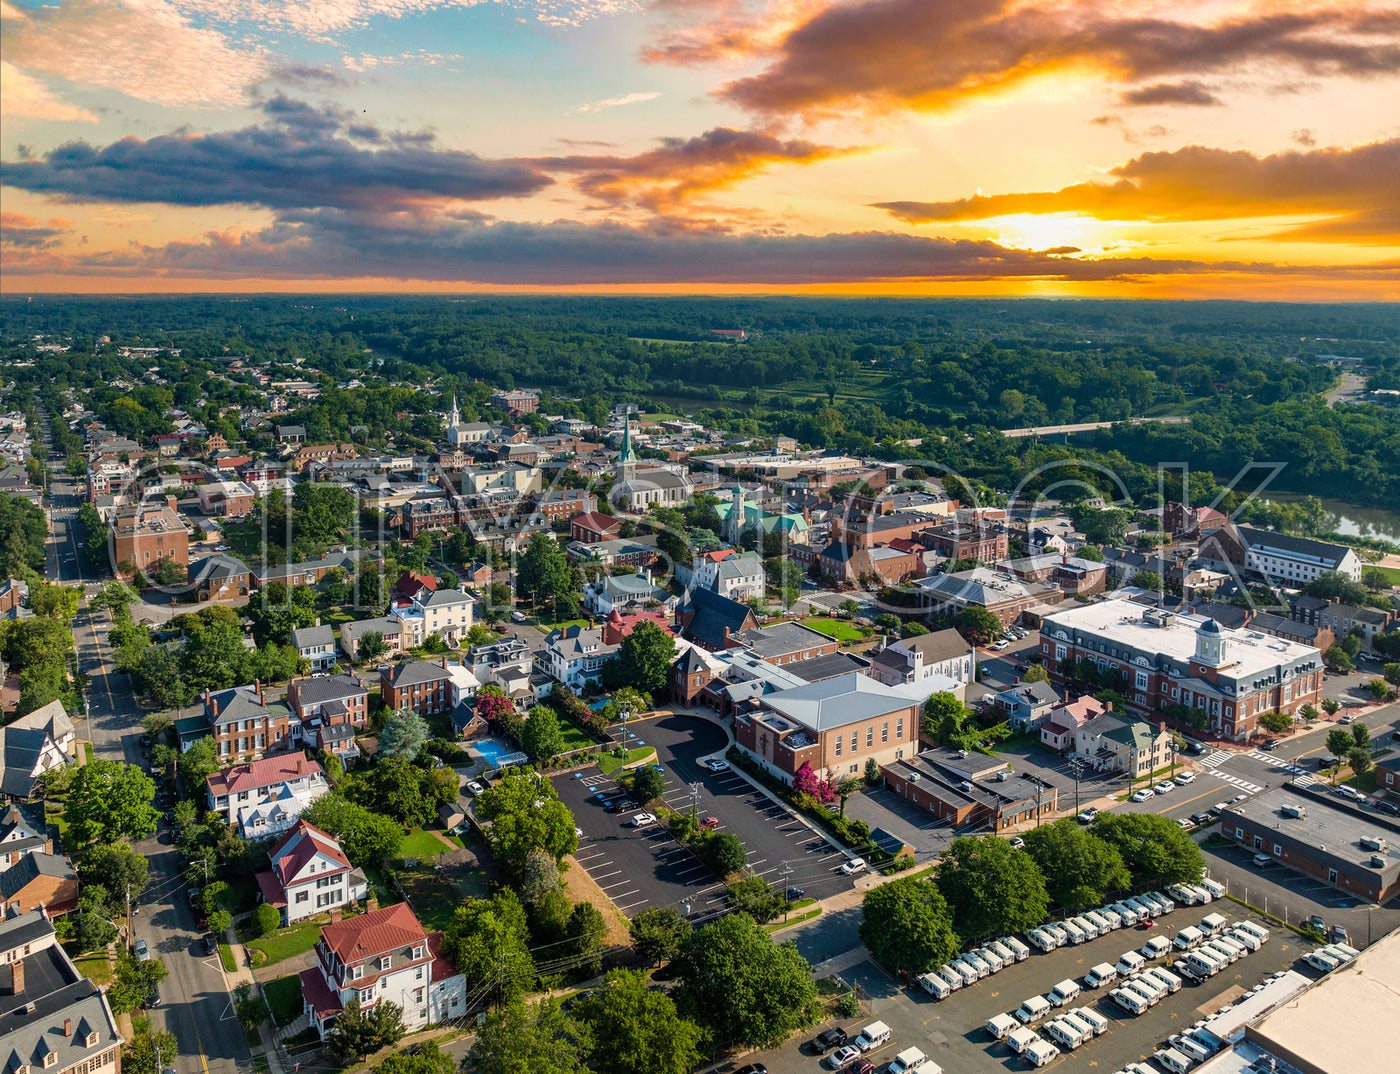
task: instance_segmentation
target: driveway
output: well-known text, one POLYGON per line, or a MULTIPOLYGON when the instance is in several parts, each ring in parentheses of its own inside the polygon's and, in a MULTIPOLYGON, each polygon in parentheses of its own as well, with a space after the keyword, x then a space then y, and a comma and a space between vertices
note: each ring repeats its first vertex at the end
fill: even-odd
POLYGON ((981 833, 981 826, 960 831, 945 821, 921 810, 881 785, 847 799, 846 815, 849 820, 861 820, 873 829, 880 828, 890 832, 914 849, 917 861, 931 860, 940 856, 958 835, 981 833))

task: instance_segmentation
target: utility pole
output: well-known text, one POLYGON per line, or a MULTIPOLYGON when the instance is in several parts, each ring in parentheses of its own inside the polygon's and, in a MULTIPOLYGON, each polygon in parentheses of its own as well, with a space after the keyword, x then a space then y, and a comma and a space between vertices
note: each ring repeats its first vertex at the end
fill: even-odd
POLYGON ((128 947, 133 946, 133 940, 131 924, 131 913, 130 886, 128 882, 126 886, 126 917, 127 939, 128 947))
POLYGON ((698 811, 698 806, 702 785, 700 782, 690 784, 691 798, 692 820, 694 820, 698 811))
POLYGON ((1083 761, 1076 759, 1070 762, 1070 768, 1073 773, 1075 782, 1075 812, 1077 817, 1080 811, 1080 778, 1083 766, 1083 761))
POLYGON ((784 859, 782 873, 784 889, 784 923, 786 923, 788 914, 790 885, 788 883, 788 878, 792 871, 789 861, 784 859))

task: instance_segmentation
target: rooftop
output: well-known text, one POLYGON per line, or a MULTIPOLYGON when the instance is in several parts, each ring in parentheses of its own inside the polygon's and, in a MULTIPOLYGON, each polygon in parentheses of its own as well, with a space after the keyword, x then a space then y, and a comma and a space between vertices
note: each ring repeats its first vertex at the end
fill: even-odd
POLYGON ((861 674, 854 672, 837 677, 782 691, 765 698, 766 707, 818 732, 863 720, 919 707, 919 700, 861 674))
POLYGON ((785 621, 742 631, 731 636, 731 640, 740 642, 743 646, 762 658, 768 659, 823 646, 828 646, 833 642, 829 636, 796 622, 785 621))
POLYGON ((1222 817, 1222 829, 1228 817, 1237 816, 1291 837, 1335 859, 1381 873, 1387 886, 1400 874, 1400 824, 1375 813, 1363 813, 1322 793, 1308 793, 1291 786, 1284 786, 1255 795, 1243 801, 1229 805, 1222 817), (1360 846, 1362 838, 1387 840, 1392 846, 1387 852, 1380 852, 1360 846), (1296 817, 1284 814, 1283 807, 1299 808, 1303 815, 1296 817), (1384 866, 1371 866, 1370 862, 1377 854, 1385 860, 1384 866))

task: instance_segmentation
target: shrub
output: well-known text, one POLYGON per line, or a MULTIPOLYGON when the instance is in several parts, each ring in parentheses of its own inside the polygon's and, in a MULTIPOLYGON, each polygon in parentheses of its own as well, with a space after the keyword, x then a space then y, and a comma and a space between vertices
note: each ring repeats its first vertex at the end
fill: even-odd
POLYGON ((253 920, 259 936, 265 936, 277 930, 281 924, 281 915, 277 908, 267 903, 262 903, 257 906, 253 914, 253 920))
POLYGON ((838 1016, 844 1018, 854 1018, 861 1014, 860 1002, 852 991, 843 995, 836 1005, 835 1011, 838 1016))

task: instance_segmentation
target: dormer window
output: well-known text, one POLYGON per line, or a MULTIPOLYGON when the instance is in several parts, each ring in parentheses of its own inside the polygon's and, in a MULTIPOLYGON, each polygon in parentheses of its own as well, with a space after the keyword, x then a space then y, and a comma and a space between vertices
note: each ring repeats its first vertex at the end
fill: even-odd
POLYGON ((93 1031, 88 1033, 85 1039, 85 1046, 90 1048, 96 1046, 98 1042, 99 1036, 98 1032, 93 1031))
POLYGON ((58 1062, 58 1057, 56 1052, 50 1052, 44 1056, 43 1064, 45 1068, 50 1068, 56 1066, 58 1062))
POLYGON ((392 963, 392 956, 387 954, 380 957, 380 970, 386 970, 390 968, 392 963))
POLYGON ((364 971, 363 965, 355 965, 352 970, 352 979, 359 979, 363 977, 364 971))
POLYGON ((424 947, 421 945, 417 945, 413 948, 413 952, 412 956, 415 961, 424 957, 424 947))

